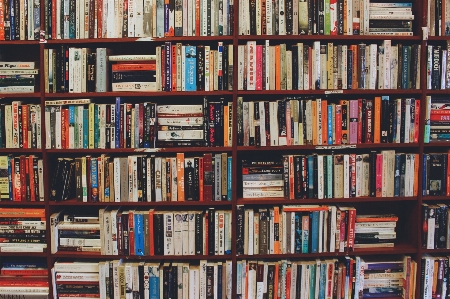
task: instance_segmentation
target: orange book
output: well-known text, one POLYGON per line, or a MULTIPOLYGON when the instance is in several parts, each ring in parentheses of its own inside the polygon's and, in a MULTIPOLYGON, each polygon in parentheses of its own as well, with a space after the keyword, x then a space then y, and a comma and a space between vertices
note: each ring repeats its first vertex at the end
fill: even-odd
POLYGON ((223 143, 225 147, 227 147, 229 146, 228 139, 229 121, 229 107, 228 105, 224 105, 223 108, 223 116, 224 114, 223 121, 223 143))
POLYGON ((328 143, 328 107, 327 100, 322 99, 322 139, 322 143, 323 145, 327 145, 328 143))
MULTIPOLYGON (((200 30, 200 0, 196 0, 195 3, 195 8, 196 12, 195 17, 196 15, 195 21, 195 36, 199 36, 201 35, 200 30)), ((190 35, 188 32, 188 36, 190 35)), ((194 34, 192 34, 193 35, 194 37, 194 34)))
POLYGON ((177 47, 174 43, 172 46, 172 91, 176 91, 177 89, 177 47))
POLYGON ((12 218, 10 217, 19 218, 41 218, 41 220, 45 220, 45 211, 42 207, 42 209, 38 208, 0 208, 0 218, 5 217, 12 218))
POLYGON ((281 59, 280 54, 281 56, 280 49, 280 45, 276 45, 275 48, 275 88, 276 90, 280 90, 281 88, 281 64, 280 66, 281 59))
POLYGON ((398 216, 397 216, 394 214, 376 214, 372 215, 357 215, 356 218, 356 223, 367 222, 391 222, 398 221, 398 216))
POLYGON ((5 40, 4 31, 4 5, 3 0, 0 4, 0 40, 5 40))
POLYGON ((351 45, 353 59, 352 76, 352 89, 358 89, 358 56, 358 46, 356 45, 351 45))
POLYGON ((317 116, 317 106, 316 101, 313 101, 311 106, 312 120, 312 144, 314 145, 318 145, 318 137, 317 116))
POLYGON ((284 206, 283 208, 283 212, 302 212, 321 211, 328 211, 329 209, 330 208, 326 205, 294 205, 290 206, 284 206))
POLYGON ((185 200, 184 183, 184 153, 177 153, 176 162, 177 160, 177 182, 178 186, 177 191, 178 197, 178 201, 183 201, 185 200))
POLYGON ((150 256, 154 256, 154 228, 153 224, 154 214, 154 209, 150 209, 149 212, 148 216, 149 220, 149 254, 150 256))
POLYGON ((414 132, 414 143, 418 143, 419 137, 420 116, 420 100, 415 100, 415 115, 414 132))
POLYGON ((27 173, 27 167, 28 165, 27 160, 25 155, 21 155, 20 158, 20 194, 22 202, 27 200, 27 179, 26 181, 27 173))
POLYGON ((373 129, 374 143, 380 143, 380 137, 381 123, 380 125, 381 117, 381 98, 380 96, 376 96, 374 102, 374 125, 373 129))
POLYGON ((129 255, 135 255, 135 247, 134 228, 134 211, 129 211, 128 214, 128 229, 129 247, 129 255))
POLYGON ((103 14, 103 1, 108 1, 106 0, 97 0, 97 5, 96 3, 97 9, 97 38, 102 38, 103 36, 102 24, 103 14))
MULTIPOLYGON (((278 206, 274 206, 273 211, 274 209, 274 224, 277 226, 275 227, 279 227, 280 220, 279 215, 279 208, 278 206), (276 225, 277 224, 279 225, 276 225)), ((281 254, 281 248, 279 238, 274 240, 274 254, 281 254)), ((276 236, 280 234, 275 233, 275 237, 276 236)))
POLYGON ((28 126, 29 122, 28 118, 29 112, 29 106, 27 105, 22 105, 22 120, 21 118, 22 124, 22 144, 24 149, 29 148, 30 148, 30 146, 28 140, 28 133, 29 129, 28 126))
POLYGON ((278 280, 279 276, 279 264, 277 261, 275 264, 274 282, 274 286, 273 290, 274 298, 278 298, 277 296, 278 292, 278 288, 279 284, 278 280))
POLYGON ((116 63, 111 66, 112 67, 112 71, 133 71, 156 70, 156 63, 116 63))
POLYGON ((286 299, 290 299, 291 297, 290 291, 291 287, 291 281, 292 271, 292 267, 291 262, 287 262, 286 271, 286 284, 285 291, 286 299))

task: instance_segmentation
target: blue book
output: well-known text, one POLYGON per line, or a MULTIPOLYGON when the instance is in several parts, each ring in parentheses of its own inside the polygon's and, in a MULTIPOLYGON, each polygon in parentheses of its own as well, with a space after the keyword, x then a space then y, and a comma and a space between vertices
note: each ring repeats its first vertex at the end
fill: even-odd
POLYGON ((427 166, 429 158, 429 155, 427 154, 423 154, 423 165, 422 170, 423 168, 422 182, 422 186, 423 190, 422 191, 423 196, 424 196, 428 195, 427 180, 427 166))
POLYGON ((311 238, 311 253, 317 253, 318 251, 318 246, 319 242, 318 238, 319 234, 319 211, 313 211, 310 213, 311 223, 311 234, 310 232, 311 238))
POLYGON ((120 137, 121 139, 120 128, 121 116, 120 112, 121 106, 121 99, 120 97, 116 97, 115 110, 115 148, 120 148, 120 137))
POLYGON ((302 249, 302 253, 309 253, 309 229, 304 229, 303 228, 303 227, 307 227, 309 228, 309 220, 310 222, 309 216, 302 216, 302 249))
POLYGON ((10 0, 10 40, 14 40, 16 39, 15 36, 16 35, 15 30, 15 17, 16 19, 14 5, 14 0, 10 0))
POLYGON ((135 243, 135 255, 138 256, 143 256, 144 254, 145 249, 144 244, 144 218, 143 214, 138 213, 134 213, 134 223, 135 243))
POLYGON ((401 69, 402 76, 401 81, 402 79, 402 89, 408 89, 409 87, 409 76, 410 78, 409 72, 410 66, 409 68, 411 56, 411 50, 410 46, 403 46, 402 51, 402 60, 403 58, 402 65, 402 71, 401 69))
MULTIPOLYGON (((76 135, 77 130, 75 130, 75 107, 72 105, 70 105, 69 108, 69 131, 70 131, 72 127, 73 132, 74 130, 74 135, 76 135)), ((75 136, 72 136, 73 140, 68 140, 69 144, 71 143, 75 143, 75 136)))
POLYGON ((327 265, 325 261, 322 261, 321 265, 320 263, 320 275, 319 282, 321 286, 325 286, 319 288, 319 299, 325 299, 325 291, 327 287, 325 287, 326 285, 327 267, 327 265))
POLYGON ((94 106, 94 148, 99 148, 100 131, 99 128, 99 107, 96 103, 94 106))
POLYGON ((222 66, 223 56, 222 58, 223 50, 223 42, 218 42, 218 52, 217 50, 218 58, 218 72, 217 76, 218 80, 218 90, 223 90, 223 73, 222 66))
POLYGON ((301 253, 302 247, 302 224, 301 213, 297 212, 295 214, 295 253, 301 253))
POLYGON ((328 121, 328 144, 331 145, 333 144, 333 127, 332 129, 333 119, 332 107, 333 106, 329 105, 327 107, 328 113, 327 111, 328 121))
POLYGON ((311 175, 308 175, 308 193, 307 198, 313 198, 314 196, 314 175, 312 175, 314 173, 314 157, 313 155, 309 155, 307 158, 307 173, 311 175))
POLYGON ((17 261, 13 262, 4 262, 2 263, 3 267, 8 268, 17 268, 24 269, 41 268, 45 268, 47 267, 47 263, 41 262, 28 262, 20 261, 17 261))
POLYGON ((196 69, 196 47, 194 46, 189 45, 185 47, 185 91, 196 91, 196 76, 197 78, 196 69))
POLYGON ((394 182, 394 196, 396 197, 400 196, 400 181, 401 163, 401 154, 395 154, 395 163, 394 182))
POLYGON ((97 158, 93 157, 91 159, 91 195, 90 193, 91 202, 97 202, 99 201, 98 186, 98 163, 97 158))
POLYGON ((149 299, 159 299, 160 297, 160 290, 159 288, 160 282, 158 266, 149 266, 148 271, 149 269, 149 299))
POLYGON ((88 145, 89 127, 89 114, 88 109, 83 109, 83 137, 82 135, 83 141, 83 148, 86 149, 90 146, 88 145))
POLYGON ((312 265, 307 265, 307 270, 309 267, 310 273, 310 283, 309 287, 310 293, 310 297, 308 298, 315 298, 315 290, 316 282, 315 284, 316 276, 316 264, 310 264, 312 265))
POLYGON ((227 200, 231 201, 232 199, 232 175, 233 177, 232 168, 232 157, 230 156, 231 157, 227 157, 227 195, 227 200))

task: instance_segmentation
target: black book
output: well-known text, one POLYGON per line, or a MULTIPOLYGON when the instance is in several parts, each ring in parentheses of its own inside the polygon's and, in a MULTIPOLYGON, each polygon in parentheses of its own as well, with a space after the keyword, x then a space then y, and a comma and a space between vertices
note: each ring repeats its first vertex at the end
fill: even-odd
MULTIPOLYGON (((389 128, 387 133, 388 135, 388 140, 387 142, 391 143, 395 142, 393 138, 394 136, 394 127, 396 130, 397 116, 397 103, 395 99, 391 97, 389 100, 389 114, 388 118, 389 122, 389 128)), ((414 113, 411 113, 411 117, 413 114, 414 113)))
POLYGON ((389 101, 388 97, 383 97, 381 111, 381 127, 380 142, 383 143, 387 143, 388 141, 388 134, 390 121, 389 116, 389 101))
POLYGON ((303 183, 302 178, 303 180, 302 173, 302 167, 301 169, 302 163, 301 165, 302 156, 296 155, 294 157, 294 167, 295 171, 294 176, 294 197, 295 199, 299 199, 303 197, 303 183))
POLYGON ((198 201, 200 198, 199 192, 200 184, 199 180, 200 176, 199 170, 199 159, 200 158, 196 157, 194 159, 194 184, 193 199, 194 201, 198 201))
MULTIPOLYGON (((59 158, 54 165, 56 164, 55 168, 53 170, 53 175, 51 180, 50 191, 50 200, 58 200, 58 189, 62 184, 62 176, 66 166, 66 160, 63 158, 59 158)), ((15 169, 16 173, 20 173, 20 165, 18 170, 15 169)), ((16 166, 16 162, 14 157, 14 166, 16 166)))
MULTIPOLYGON (((14 23, 14 32, 15 40, 20 40, 20 1, 18 0, 13 0, 14 2, 14 16, 15 14, 14 23)), ((13 24, 10 25, 13 26, 13 24)))
POLYGON ((437 233, 435 236, 436 244, 435 248, 446 248, 447 233, 446 232, 447 226, 447 222, 448 206, 444 204, 438 204, 439 207, 436 210, 437 224, 438 222, 437 229, 437 233))
POLYGON ((236 254, 239 255, 244 254, 244 219, 245 209, 243 205, 238 205, 236 209, 236 254))
POLYGON ((213 208, 209 208, 207 212, 208 222, 208 241, 207 239, 208 245, 208 255, 215 255, 219 253, 217 252, 216 254, 215 249, 215 211, 213 208))
POLYGON ((213 264, 208 263, 206 267, 206 298, 209 299, 214 299, 214 268, 213 264))
POLYGON ((441 69, 441 46, 435 46, 437 45, 433 46, 432 59, 431 83, 431 88, 435 90, 440 89, 440 81, 441 73, 440 75, 441 69))
POLYGON ((186 158, 185 160, 184 175, 184 182, 185 200, 189 201, 193 201, 195 197, 194 192, 195 194, 195 177, 194 179, 195 174, 194 163, 193 165, 194 160, 191 158, 186 158))
POLYGON ((197 89, 198 91, 202 91, 205 90, 205 49, 203 45, 199 45, 198 47, 197 45, 197 61, 196 59, 197 65, 197 77, 196 81, 197 89))
POLYGON ((250 12, 249 16, 250 20, 250 35, 256 35, 256 9, 257 1, 255 0, 250 0, 249 5, 250 3, 250 12))
POLYGON ((196 255, 200 255, 204 254, 203 251, 203 241, 204 243, 203 236, 203 214, 201 213, 195 213, 195 253, 196 255))
MULTIPOLYGON (((250 136, 250 145, 260 146, 261 144, 260 139, 261 141, 260 130, 260 120, 259 107, 259 103, 260 102, 256 101, 254 103, 253 101, 254 108, 255 134, 254 138, 254 142, 252 142, 252 138, 250 136)), ((251 102, 250 105, 252 104, 251 102)))
POLYGON ((428 162, 430 165, 428 176, 429 195, 434 196, 441 196, 446 194, 446 177, 447 169, 446 160, 447 154, 435 153, 430 153, 430 159, 428 162))
POLYGON ((86 86, 88 92, 95 92, 95 88, 96 68, 96 53, 94 52, 88 51, 87 58, 87 82, 86 86))
MULTIPOLYGON (((398 76, 397 85, 397 89, 401 89, 402 87, 402 79, 403 61, 403 46, 400 42, 398 45, 398 54, 397 58, 398 64, 398 76)), ((394 86, 393 88, 395 88, 394 86)))
POLYGON ((376 158, 377 154, 376 151, 371 151, 369 155, 370 173, 369 193, 371 197, 375 197, 376 195, 376 158))
MULTIPOLYGON (((317 154, 313 154, 313 171, 312 176, 313 174, 314 178, 318 178, 318 167, 317 158, 317 154)), ((318 198, 318 184, 317 179, 315 179, 313 185, 313 197, 310 198, 318 198)))
POLYGON ((150 157, 144 156, 141 157, 141 162, 140 166, 141 170, 141 176, 138 176, 140 183, 142 186, 141 191, 142 189, 142 201, 147 201, 147 194, 148 190, 147 185, 147 159, 150 157))
POLYGON ((285 21, 286 35, 292 35, 293 33, 293 1, 296 1, 294 0, 286 0, 285 3, 285 21))
POLYGON ((9 40, 11 40, 11 24, 10 22, 11 20, 10 5, 9 1, 3 1, 4 11, 4 36, 6 41, 9 40))
POLYGON ((268 236, 269 232, 268 221, 268 213, 267 209, 259 209, 259 254, 268 254, 268 249, 269 241, 268 236))
POLYGON ((219 84, 219 90, 229 90, 229 86, 228 88, 229 82, 229 76, 228 71, 229 73, 228 62, 228 45, 223 45, 222 62, 222 85, 219 84))
MULTIPOLYGON (((129 221, 129 214, 126 212, 122 214, 122 240, 123 250, 123 254, 128 256, 130 254, 129 233, 128 225, 129 221)), ((155 255, 157 250, 156 247, 156 237, 155 239, 155 255)), ((155 224, 155 228, 156 230, 156 226, 155 224)), ((155 220, 157 219, 155 218, 154 218, 155 220)))
POLYGON ((400 142, 403 143, 405 142, 405 123, 406 105, 406 99, 401 99, 401 118, 400 135, 400 142))
MULTIPOLYGON (((339 35, 343 35, 344 33, 344 1, 342 0, 337 0, 337 34, 339 35)), ((348 21, 351 21, 352 17, 348 18, 348 21)))
POLYGON ((157 255, 163 255, 164 253, 164 232, 163 234, 164 228, 163 230, 164 225, 163 214, 161 213, 154 213, 153 217, 154 225, 154 229, 153 233, 154 237, 154 254, 157 255))
POLYGON ((292 71, 292 90, 297 90, 299 89, 298 80, 299 73, 298 64, 298 46, 296 45, 294 45, 290 48, 292 48, 292 66, 293 64, 292 71))
POLYGON ((295 249, 294 253, 301 253, 302 251, 302 213, 300 212, 295 212, 295 249))

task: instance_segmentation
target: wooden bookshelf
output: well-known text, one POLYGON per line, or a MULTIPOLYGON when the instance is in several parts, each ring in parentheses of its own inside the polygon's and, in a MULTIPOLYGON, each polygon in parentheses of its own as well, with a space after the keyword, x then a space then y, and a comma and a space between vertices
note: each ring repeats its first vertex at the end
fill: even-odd
MULTIPOLYGON (((46 209, 47 218, 54 212, 64 209, 80 211, 84 209, 97 210, 106 206, 119 207, 182 211, 212 208, 228 210, 232 212, 232 255, 148 256, 126 256, 93 254, 89 252, 59 252, 51 254, 49 247, 45 253, 0 253, 0 261, 27 256, 45 259, 50 271, 56 260, 109 260, 121 258, 134 261, 183 261, 196 262, 203 260, 221 261, 231 259, 233 266, 233 294, 236 294, 236 265, 239 260, 249 259, 274 261, 282 259, 309 260, 351 256, 384 256, 411 255, 418 265, 417 276, 416 298, 420 298, 421 260, 424 255, 450 255, 450 249, 422 249, 422 214, 421 207, 423 203, 448 203, 450 199, 444 196, 422 196, 423 153, 448 151, 450 141, 424 143, 424 101, 427 95, 448 95, 450 90, 427 90, 426 85, 426 53, 428 44, 443 44, 450 40, 450 36, 430 36, 427 40, 422 38, 421 27, 426 26, 426 14, 428 2, 423 0, 413 0, 414 36, 365 35, 238 35, 240 1, 234 0, 234 34, 230 36, 141 38, 57 39, 49 39, 42 42, 25 40, 0 41, 7 60, 35 60, 39 67, 37 85, 34 93, 0 93, 1 103, 20 100, 24 103, 41 103, 42 141, 41 149, 0 148, 0 155, 37 155, 44 160, 45 202, 28 202, 0 201, 0 207, 13 207, 24 208, 37 207, 46 209), (116 97, 125 98, 127 102, 136 103, 151 101, 160 104, 169 102, 177 104, 192 103, 201 104, 203 97, 220 98, 233 103, 233 141, 231 147, 188 147, 96 149, 45 149, 45 117, 44 106, 46 100, 91 98, 93 103, 114 103, 116 97), (254 100, 274 100, 288 96, 317 98, 322 97, 336 102, 340 99, 372 97, 382 95, 405 98, 413 97, 421 101, 419 143, 366 143, 350 145, 332 145, 246 146, 238 145, 236 108, 238 104, 238 97, 254 100), (393 43, 419 44, 421 48, 420 89, 404 89, 288 90, 238 90, 238 46, 254 40, 260 45, 267 39, 272 44, 285 43, 291 45, 300 42, 310 45, 314 42, 343 44, 372 43, 379 45, 389 38, 393 43), (117 50, 117 54, 139 53, 154 54, 155 48, 167 42, 215 46, 220 41, 234 45, 233 90, 178 92, 97 92, 75 93, 45 93, 44 76, 44 50, 66 45, 75 47, 106 47, 117 50), (51 161, 58 157, 74 157, 106 154, 119 157, 136 154, 170 156, 182 152, 191 156, 206 153, 226 153, 232 157, 232 201, 192 202, 80 202, 75 199, 59 202, 49 200, 50 182, 54 168, 51 161), (367 197, 288 200, 281 198, 262 198, 254 199, 242 198, 240 161, 243 157, 314 153, 329 154, 333 151, 337 153, 367 153, 373 150, 392 150, 404 153, 419 153, 418 195, 409 197, 367 197), (358 249, 350 252, 330 252, 302 254, 236 255, 236 210, 238 205, 254 208, 298 204, 350 204, 366 210, 399 211, 400 232, 406 235, 392 248, 358 249)), ((51 244, 50 224, 47 220, 47 245, 51 244)), ((45 13, 42 9, 40 20, 44 20, 45 13)), ((47 0, 40 0, 42 8, 47 0)), ((52 276, 49 270, 48 276, 50 281, 52 276)), ((50 286, 50 299, 53 291, 50 286)))

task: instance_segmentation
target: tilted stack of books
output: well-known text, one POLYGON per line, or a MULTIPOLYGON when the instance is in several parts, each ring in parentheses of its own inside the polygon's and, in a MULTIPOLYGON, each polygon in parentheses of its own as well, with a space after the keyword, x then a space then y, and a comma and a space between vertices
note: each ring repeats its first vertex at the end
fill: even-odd
POLYGON ((108 57, 110 62, 115 62, 111 65, 112 71, 112 91, 157 91, 156 82, 156 55, 112 55, 108 57))
POLYGON ((412 21, 414 20, 414 16, 412 13, 412 2, 398 3, 399 2, 391 3, 379 3, 371 2, 369 5, 369 34, 376 35, 413 35, 412 26, 412 21))
POLYGON ((99 262, 63 262, 57 261, 52 269, 53 285, 54 294, 59 298, 72 297, 77 295, 86 298, 99 298, 101 293, 99 286, 99 262))
POLYGON ((37 75, 39 70, 36 67, 35 62, 8 62, 0 61, 0 93, 30 93, 35 92, 35 87, 36 83, 35 79, 35 75, 37 75))

